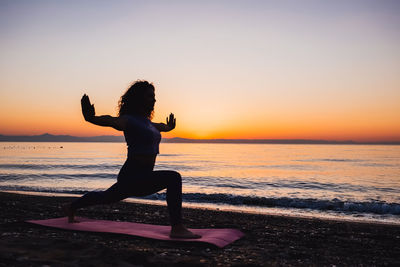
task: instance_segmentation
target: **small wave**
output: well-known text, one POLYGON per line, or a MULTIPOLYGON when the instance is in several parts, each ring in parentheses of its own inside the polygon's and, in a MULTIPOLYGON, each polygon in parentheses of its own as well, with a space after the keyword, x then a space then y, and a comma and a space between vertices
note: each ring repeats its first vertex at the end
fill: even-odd
POLYGON ((122 164, 0 164, 0 169, 12 169, 35 170, 56 169, 72 169, 70 170, 77 169, 116 169, 121 168, 122 164))
POLYGON ((378 163, 373 163, 373 162, 371 163, 367 163, 357 164, 360 166, 369 167, 373 167, 377 168, 375 167, 386 168, 396 168, 399 166, 395 164, 378 163))
POLYGON ((268 190, 272 188, 283 188, 307 190, 314 190, 334 192, 373 192, 400 193, 399 188, 371 186, 346 183, 339 183, 319 182, 315 180, 303 181, 287 179, 287 180, 282 179, 275 181, 262 181, 244 180, 246 179, 239 180, 232 177, 226 177, 210 176, 208 177, 185 177, 185 182, 192 185, 203 186, 208 186, 211 184, 215 187, 236 188, 261 190, 268 190))
POLYGON ((64 193, 82 195, 92 190, 87 189, 84 189, 78 190, 74 188, 47 188, 30 186, 10 185, 6 186, 0 186, 0 190, 7 191, 13 191, 30 192, 51 193, 64 193))
POLYGON ((360 159, 355 159, 337 158, 321 158, 319 159, 303 159, 297 160, 295 161, 306 162, 360 162, 365 161, 360 159))
MULTIPOLYGON (((267 207, 288 208, 307 209, 325 211, 350 212, 368 213, 377 214, 383 214, 400 215, 400 204, 396 203, 389 203, 376 201, 368 202, 360 202, 342 201, 337 199, 329 200, 312 199, 290 198, 286 197, 278 198, 272 198, 248 196, 241 196, 226 194, 211 194, 189 193, 183 195, 183 201, 189 202, 204 203, 239 205, 254 206, 267 207)), ((163 200, 167 197, 165 193, 158 193, 143 198, 153 200, 163 200)))
POLYGON ((356 159, 349 159, 333 158, 330 158, 326 159, 321 159, 321 161, 326 161, 330 162, 328 161, 335 162, 359 162, 362 160, 356 159))
MULTIPOLYGON (((361 213, 385 215, 400 215, 400 203, 389 203, 377 200, 362 202, 348 201, 344 201, 337 199, 327 200, 308 198, 307 199, 283 197, 279 198, 273 198, 249 196, 241 196, 229 194, 214 194, 192 193, 186 193, 182 195, 183 202, 198 203, 225 204, 230 205, 258 207, 283 208, 290 208, 310 210, 321 211, 331 211, 348 213, 352 214, 357 213, 361 213)), ((0 186, 0 190, 28 191, 53 193, 85 194, 92 189, 63 188, 47 188, 27 186, 10 185, 8 186, 0 186)), ((166 200, 166 193, 157 193, 144 197, 140 197, 140 199, 155 200, 166 200)))
POLYGON ((82 179, 116 179, 117 175, 118 174, 112 173, 84 173, 68 174, 64 173, 50 174, 44 173, 42 174, 0 174, 0 181, 18 181, 25 180, 50 179, 54 180, 63 179, 69 179, 73 180, 82 179))

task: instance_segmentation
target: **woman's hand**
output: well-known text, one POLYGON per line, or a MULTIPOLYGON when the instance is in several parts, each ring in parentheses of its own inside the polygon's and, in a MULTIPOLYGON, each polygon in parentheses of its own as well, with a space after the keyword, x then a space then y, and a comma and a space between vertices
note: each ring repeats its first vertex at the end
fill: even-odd
POLYGON ((169 119, 167 116, 166 120, 166 124, 169 132, 170 131, 174 129, 176 124, 176 120, 173 113, 172 112, 169 116, 169 119))
POLYGON ((174 129, 176 124, 176 120, 174 116, 175 115, 171 113, 166 119, 166 124, 164 123, 156 123, 152 122, 152 124, 158 131, 162 132, 166 132, 170 131, 174 129))
POLYGON ((88 97, 85 93, 81 99, 81 103, 82 113, 86 121, 87 121, 91 122, 92 120, 95 116, 95 111, 94 104, 91 104, 89 97, 88 97))

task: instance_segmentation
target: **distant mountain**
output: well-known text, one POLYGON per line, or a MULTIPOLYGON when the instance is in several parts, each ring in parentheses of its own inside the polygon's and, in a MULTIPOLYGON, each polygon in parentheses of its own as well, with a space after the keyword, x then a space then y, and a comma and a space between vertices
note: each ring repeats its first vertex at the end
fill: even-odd
POLYGON ((105 136, 83 137, 79 137, 67 135, 53 135, 46 133, 47 134, 28 136, 12 136, 0 135, 0 141, 15 142, 125 142, 124 136, 105 136))
MULTIPOLYGON (((254 144, 377 144, 400 145, 400 141, 386 142, 357 142, 349 140, 347 141, 314 140, 310 139, 191 139, 175 137, 176 138, 163 138, 161 142, 170 143, 231 143, 254 144)), ((67 135, 53 135, 46 133, 47 134, 28 136, 12 136, 0 135, 0 142, 125 142, 124 136, 113 136, 107 135, 103 136, 83 137, 79 137, 67 135)))

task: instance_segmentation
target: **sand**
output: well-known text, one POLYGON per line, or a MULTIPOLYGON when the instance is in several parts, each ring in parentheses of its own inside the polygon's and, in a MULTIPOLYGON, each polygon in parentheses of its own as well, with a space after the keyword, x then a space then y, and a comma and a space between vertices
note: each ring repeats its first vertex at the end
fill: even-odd
MULTIPOLYGON (((114 234, 77 232, 48 228, 26 223, 25 220, 53 218, 62 216, 60 206, 73 198, 63 197, 33 196, 0 192, 1 207, 0 230, 0 266, 182 266, 311 266, 341 266, 345 265, 372 266, 377 265, 400 266, 400 226, 289 217, 216 211, 200 209, 184 209, 185 222, 191 228, 236 228, 246 233, 245 237, 222 249, 206 244, 161 241, 114 234)), ((91 207, 80 211, 79 216, 91 218, 157 224, 168 224, 168 214, 165 206, 120 202, 112 205, 91 207)))

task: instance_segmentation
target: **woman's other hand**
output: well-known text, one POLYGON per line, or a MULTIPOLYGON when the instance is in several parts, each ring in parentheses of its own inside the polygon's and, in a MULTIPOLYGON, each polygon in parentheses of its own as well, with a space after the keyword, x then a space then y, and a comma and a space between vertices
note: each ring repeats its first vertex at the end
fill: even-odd
POLYGON ((85 94, 84 94, 81 99, 81 103, 82 113, 85 119, 85 120, 90 122, 94 117, 95 115, 95 111, 94 104, 91 104, 89 97, 85 94))
POLYGON ((166 121, 166 123, 169 131, 174 129, 176 124, 176 120, 173 113, 172 113, 169 115, 169 119, 167 116, 166 121))

